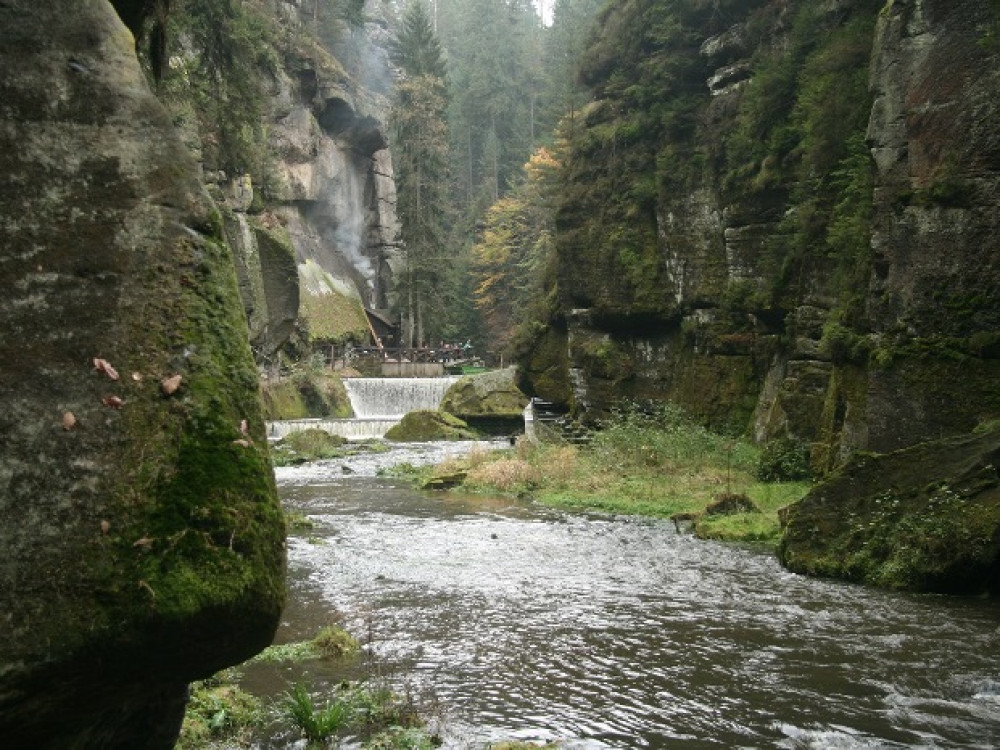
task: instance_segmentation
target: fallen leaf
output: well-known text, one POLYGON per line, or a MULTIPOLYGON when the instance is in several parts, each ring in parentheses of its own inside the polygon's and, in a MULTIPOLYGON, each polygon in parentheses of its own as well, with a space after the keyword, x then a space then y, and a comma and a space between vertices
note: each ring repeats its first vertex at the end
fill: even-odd
POLYGON ((241 434, 245 435, 249 435, 249 425, 247 419, 242 419, 240 425, 240 430, 241 434))
POLYGON ((142 537, 133 543, 133 547, 140 547, 144 549, 148 549, 155 542, 155 538, 146 537, 142 537))
POLYGON ((94 358, 93 363, 96 370, 105 374, 112 380, 119 381, 119 375, 117 371, 107 360, 100 358, 94 358))
POLYGON ((143 378, 142 374, 141 373, 136 371, 137 372, 133 372, 131 376, 133 381, 138 382, 140 382, 143 378))
POLYGON ((106 535, 109 531, 110 527, 110 523, 106 520, 101 520, 100 526, 102 534, 106 535))
POLYGON ((73 429, 77 425, 77 420, 75 416, 72 412, 68 411, 63 414, 62 421, 62 426, 64 430, 68 431, 73 429))
POLYGON ((248 447, 252 444, 248 440, 244 439, 238 439, 233 441, 232 440, 233 444, 238 445, 244 447, 248 447))
POLYGON ((103 398, 102 402, 105 406, 116 409, 120 409, 124 405, 124 401, 120 397, 113 395, 108 395, 103 398))
POLYGON ((160 386, 163 393, 168 396, 174 394, 179 388, 182 381, 182 376, 178 374, 162 379, 160 386))

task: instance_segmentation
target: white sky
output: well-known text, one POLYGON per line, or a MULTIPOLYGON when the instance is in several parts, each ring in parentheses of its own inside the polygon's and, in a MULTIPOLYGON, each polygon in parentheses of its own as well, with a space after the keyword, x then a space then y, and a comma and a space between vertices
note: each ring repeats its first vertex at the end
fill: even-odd
POLYGON ((552 12, 555 0, 533 0, 533 3, 541 16, 546 26, 551 25, 552 21, 552 12))

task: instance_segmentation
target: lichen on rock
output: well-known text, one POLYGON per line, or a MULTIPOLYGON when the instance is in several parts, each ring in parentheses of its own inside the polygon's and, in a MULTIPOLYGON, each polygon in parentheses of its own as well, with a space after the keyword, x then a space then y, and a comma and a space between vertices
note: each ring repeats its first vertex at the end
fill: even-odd
POLYGON ((248 657, 270 643, 284 597, 284 529, 266 447, 254 368, 228 247, 221 242, 221 220, 197 179, 197 170, 139 69, 131 35, 107 2, 0 4, 0 256, 2 375, 0 393, 0 620, 0 730, 5 746, 41 748, 172 748, 183 710, 187 683, 248 657), (160 390, 161 380, 178 376, 176 391, 160 390), (104 360, 121 376, 115 380, 93 360, 104 360))

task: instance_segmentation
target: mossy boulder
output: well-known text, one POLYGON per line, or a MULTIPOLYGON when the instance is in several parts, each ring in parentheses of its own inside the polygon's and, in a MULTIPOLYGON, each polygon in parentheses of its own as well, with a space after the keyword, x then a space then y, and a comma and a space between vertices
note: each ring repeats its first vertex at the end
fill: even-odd
POLYGON ((521 420, 528 399, 515 383, 515 368, 507 368, 502 370, 493 371, 462 377, 447 390, 440 407, 441 410, 466 420, 471 417, 514 417, 521 420))
POLYGON ((441 411, 420 410, 407 413, 400 423, 389 429, 384 437, 388 440, 402 442, 415 442, 449 440, 467 440, 477 437, 464 421, 450 414, 441 411))
POLYGON ((343 448, 348 442, 347 438, 329 433, 321 429, 308 429, 290 433, 273 447, 273 457, 276 465, 291 465, 338 457, 344 454, 343 448))
POLYGON ((1000 424, 979 432, 921 444, 888 454, 856 456, 835 476, 813 489, 805 498, 782 511, 783 536, 779 546, 779 559, 789 570, 812 575, 833 577, 887 587, 948 593, 1000 595, 1000 424))
POLYGON ((346 418, 352 416, 351 406, 343 382, 338 376, 328 372, 304 370, 289 377, 265 381, 260 387, 266 420, 286 420, 310 418, 346 418))
POLYGON ((0 354, 5 364, 0 388, 0 602, 4 635, 0 642, 0 731, 5 747, 170 749, 176 740, 190 682, 248 658, 271 642, 284 599, 284 526, 267 450, 255 371, 229 249, 222 240, 221 220, 197 179, 198 170, 148 86, 135 56, 134 39, 107 2, 0 4, 0 215, 0 288, 4 289, 0 354))

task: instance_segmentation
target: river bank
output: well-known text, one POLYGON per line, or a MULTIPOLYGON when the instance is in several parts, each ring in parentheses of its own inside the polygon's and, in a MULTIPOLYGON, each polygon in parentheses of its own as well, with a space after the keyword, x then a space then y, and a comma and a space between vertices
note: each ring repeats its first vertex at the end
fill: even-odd
POLYGON ((451 487, 462 491, 523 497, 559 509, 674 519, 679 526, 690 527, 698 538, 764 544, 773 549, 780 537, 778 510, 803 497, 811 485, 805 478, 805 461, 798 458, 795 445, 782 454, 766 454, 744 438, 720 436, 686 419, 680 412, 665 406, 652 411, 626 410, 584 444, 518 442, 516 446, 490 452, 472 451, 432 467, 422 467, 411 472, 404 465, 401 474, 409 474, 423 487, 451 487))

